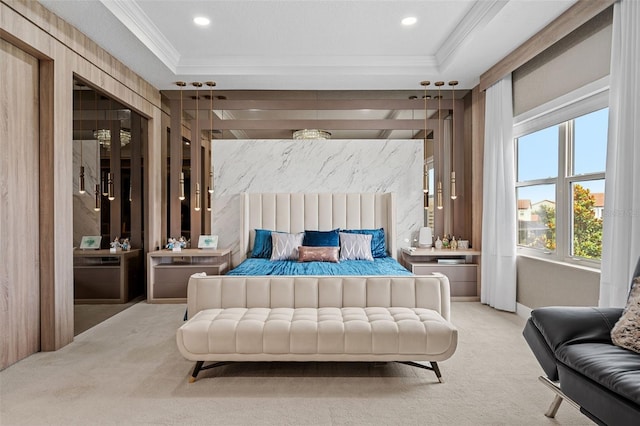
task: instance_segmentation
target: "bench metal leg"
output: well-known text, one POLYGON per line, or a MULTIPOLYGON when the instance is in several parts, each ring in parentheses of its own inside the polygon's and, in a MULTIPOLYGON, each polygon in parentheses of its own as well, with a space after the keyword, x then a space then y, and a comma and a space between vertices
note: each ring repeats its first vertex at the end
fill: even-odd
POLYGON ((197 361, 192 374, 190 378, 189 379, 189 383, 192 383, 196 381, 196 378, 204 363, 204 361, 197 361))
POLYGON ((206 366, 203 365, 205 361, 197 361, 192 374, 190 378, 189 379, 189 383, 194 383, 198 374, 200 371, 230 364, 233 362, 215 362, 206 366))
POLYGON ((429 362, 430 366, 419 363, 412 361, 396 361, 399 363, 407 365, 414 367, 430 370, 434 372, 437 378, 440 383, 443 383, 443 381, 441 373, 438 365, 437 362, 431 361, 429 362))

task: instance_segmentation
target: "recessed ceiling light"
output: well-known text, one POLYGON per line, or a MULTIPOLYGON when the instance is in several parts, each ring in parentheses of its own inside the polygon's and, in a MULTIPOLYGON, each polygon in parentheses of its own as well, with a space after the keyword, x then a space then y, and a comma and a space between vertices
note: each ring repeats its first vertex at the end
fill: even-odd
POLYGON ((200 26, 205 26, 210 24, 210 20, 208 18, 200 16, 196 17, 193 20, 194 23, 200 26))
POLYGON ((409 26, 413 25, 417 22, 417 18, 415 17, 407 17, 403 19, 402 19, 401 23, 403 24, 401 25, 409 26))

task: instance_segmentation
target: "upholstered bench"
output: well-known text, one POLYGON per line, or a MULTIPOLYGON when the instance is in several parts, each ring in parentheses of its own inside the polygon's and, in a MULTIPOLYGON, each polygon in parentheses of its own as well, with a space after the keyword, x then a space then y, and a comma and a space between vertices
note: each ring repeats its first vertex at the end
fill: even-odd
POLYGON ((431 276, 375 277, 298 276, 294 277, 270 276, 250 277, 228 276, 191 276, 188 286, 188 312, 190 319, 177 331, 177 344, 182 356, 197 363, 189 380, 194 381, 200 370, 233 362, 260 361, 396 361, 432 370, 441 382, 441 376, 437 362, 448 359, 455 351, 457 344, 457 330, 450 322, 449 282, 445 276, 439 274, 431 276), (419 364, 414 361, 429 361, 430 365, 419 364), (203 366, 205 361, 213 361, 211 365, 203 366))

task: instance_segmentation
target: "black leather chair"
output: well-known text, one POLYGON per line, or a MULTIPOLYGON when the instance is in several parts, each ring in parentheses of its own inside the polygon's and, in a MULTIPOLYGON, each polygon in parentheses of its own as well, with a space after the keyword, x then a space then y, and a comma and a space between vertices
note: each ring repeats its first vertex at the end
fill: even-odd
MULTIPOLYGON (((557 393, 545 416, 554 417, 562 401, 566 400, 576 406, 584 414, 599 425, 640 425, 640 354, 614 345, 611 340, 610 332, 624 310, 616 308, 573 307, 546 307, 533 310, 523 332, 524 337, 547 376, 540 376, 541 381, 557 393)), ((640 258, 635 269, 634 277, 640 276, 640 258)))

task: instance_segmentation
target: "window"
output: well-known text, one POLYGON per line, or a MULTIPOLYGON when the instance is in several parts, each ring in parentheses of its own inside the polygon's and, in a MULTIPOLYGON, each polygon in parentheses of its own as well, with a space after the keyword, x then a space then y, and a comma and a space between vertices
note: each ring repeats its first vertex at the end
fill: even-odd
MULTIPOLYGON (((592 99, 582 108, 590 111, 553 125, 537 128, 530 123, 521 127, 515 126, 517 178, 516 188, 518 225, 518 247, 528 254, 549 256, 560 261, 599 262, 602 248, 602 215, 605 201, 604 186, 608 122, 608 107, 595 109, 592 99)), ((549 123, 550 118, 546 117, 539 122, 549 123)))

